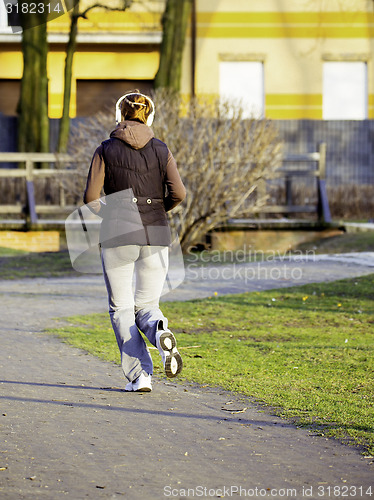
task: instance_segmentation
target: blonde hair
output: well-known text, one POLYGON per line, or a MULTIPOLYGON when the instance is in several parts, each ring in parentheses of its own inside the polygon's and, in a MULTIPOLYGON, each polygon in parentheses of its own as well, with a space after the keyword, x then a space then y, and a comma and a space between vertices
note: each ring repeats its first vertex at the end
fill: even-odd
POLYGON ((136 120, 146 124, 148 117, 152 111, 152 107, 151 103, 145 96, 140 93, 138 89, 136 89, 127 93, 121 104, 121 112, 123 120, 136 120))

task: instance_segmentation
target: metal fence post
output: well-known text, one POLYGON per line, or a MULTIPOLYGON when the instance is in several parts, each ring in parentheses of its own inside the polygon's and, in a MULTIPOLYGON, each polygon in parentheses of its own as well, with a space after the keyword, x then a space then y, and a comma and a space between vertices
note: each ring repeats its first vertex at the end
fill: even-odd
POLYGON ((331 222, 331 217, 328 200, 326 188, 326 143, 320 143, 319 148, 318 174, 317 177, 318 204, 317 208, 318 216, 320 222, 328 223, 331 222))

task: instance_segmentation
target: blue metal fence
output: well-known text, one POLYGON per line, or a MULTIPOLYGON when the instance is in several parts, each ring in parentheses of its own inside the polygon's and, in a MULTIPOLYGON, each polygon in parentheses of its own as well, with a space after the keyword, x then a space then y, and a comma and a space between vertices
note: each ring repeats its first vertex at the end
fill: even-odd
MULTIPOLYGON (((293 120, 275 120, 274 122, 278 128, 281 139, 285 142, 285 154, 301 154, 316 151, 319 143, 323 142, 327 143, 326 176, 327 187, 347 184, 359 184, 374 185, 374 120, 352 121, 293 120)), ((17 151, 17 118, 6 116, 0 113, 0 152, 7 152, 17 151)), ((57 139, 59 120, 51 120, 51 151, 55 150, 57 139)), ((72 119, 74 123, 78 119, 72 119)))
POLYGON ((354 121, 285 120, 277 120, 275 122, 279 130, 280 135, 285 144, 285 153, 290 154, 304 153, 315 151, 318 144, 322 142, 327 143, 326 172, 326 181, 329 186, 335 186, 343 184, 374 184, 374 120, 354 121))

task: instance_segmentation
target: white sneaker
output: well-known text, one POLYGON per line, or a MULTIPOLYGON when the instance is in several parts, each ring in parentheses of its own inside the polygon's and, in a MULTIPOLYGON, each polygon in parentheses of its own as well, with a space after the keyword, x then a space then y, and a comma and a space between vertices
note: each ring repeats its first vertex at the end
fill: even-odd
POLYGON ((125 387, 125 391, 146 392, 151 392, 152 390, 151 375, 145 375, 143 372, 136 380, 128 383, 125 387))
POLYGON ((156 345, 161 355, 164 366, 166 376, 170 378, 174 377, 181 372, 183 364, 182 359, 176 347, 176 340, 172 332, 168 330, 161 330, 156 333, 156 345))

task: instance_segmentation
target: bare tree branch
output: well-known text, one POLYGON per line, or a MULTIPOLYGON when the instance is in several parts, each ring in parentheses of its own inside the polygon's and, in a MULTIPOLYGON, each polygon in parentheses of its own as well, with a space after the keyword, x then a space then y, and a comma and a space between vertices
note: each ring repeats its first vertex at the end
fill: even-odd
POLYGON ((73 14, 72 15, 78 18, 82 18, 87 19, 87 15, 90 11, 94 9, 99 8, 103 9, 107 11, 120 11, 128 9, 131 5, 132 4, 132 0, 123 0, 123 4, 122 7, 112 7, 99 2, 99 3, 92 4, 91 6, 87 7, 84 11, 73 14))

